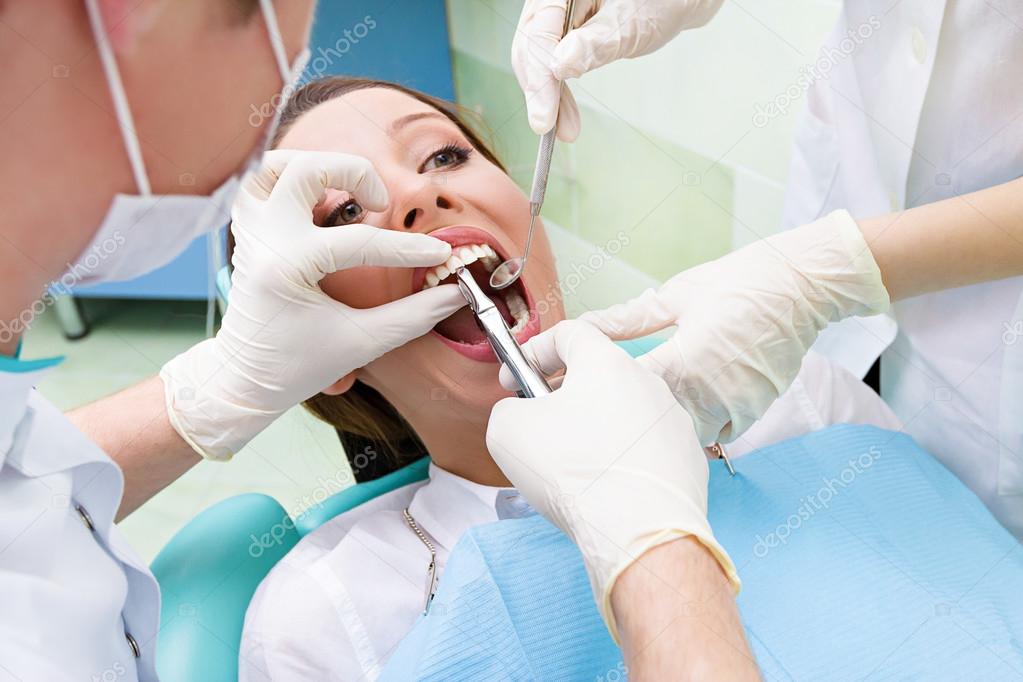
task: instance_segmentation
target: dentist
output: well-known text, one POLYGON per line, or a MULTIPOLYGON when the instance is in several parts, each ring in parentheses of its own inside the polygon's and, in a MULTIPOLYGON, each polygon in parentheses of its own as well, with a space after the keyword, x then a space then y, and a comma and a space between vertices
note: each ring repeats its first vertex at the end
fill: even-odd
MULTIPOLYGON (((1023 538, 1023 88, 1017 87, 1023 67, 1023 5, 979 0, 905 0, 895 3, 868 0, 846 3, 821 54, 842 54, 827 78, 813 81, 796 140, 783 223, 795 228, 681 273, 630 302, 583 316, 614 338, 633 338, 677 324, 673 338, 640 360, 663 378, 692 417, 701 443, 735 440, 791 384, 807 350, 831 322, 845 321, 822 334, 820 349, 862 376, 880 354, 881 393, 915 438, 970 487, 1017 538, 1023 538), (854 34, 862 38, 851 51, 842 47, 854 34)), ((561 118, 559 132, 569 141, 579 133, 579 112, 567 87, 559 98, 559 83, 616 60, 641 56, 660 48, 683 30, 704 25, 718 9, 722 0, 589 0, 576 7, 576 28, 558 41, 566 0, 526 0, 512 46, 513 66, 526 98, 530 124, 539 135, 561 118)))
POLYGON ((252 124, 251 111, 272 111, 301 71, 313 9, 312 0, 278 3, 280 17, 269 0, 170 1, 64 0, 59 9, 29 0, 0 2, 3 121, 0 142, 7 159, 0 169, 4 209, 0 236, 0 537, 0 678, 13 680, 154 679, 160 596, 153 575, 121 538, 113 524, 203 458, 227 459, 280 414, 356 367, 419 335, 465 303, 455 287, 432 289, 379 308, 354 311, 321 294, 317 282, 327 273, 357 265, 430 266, 446 261, 450 246, 432 238, 359 226, 323 231, 313 225, 310 212, 327 187, 346 190, 368 208, 384 208, 388 194, 368 161, 340 154, 269 154, 260 168, 240 179, 247 158, 260 153, 275 121, 268 116, 252 124), (47 286, 131 278, 171 261, 197 235, 227 223, 230 215, 237 244, 231 306, 216 337, 191 348, 143 383, 65 416, 33 388, 58 359, 26 359, 32 348, 21 349, 21 335, 52 300, 47 286))

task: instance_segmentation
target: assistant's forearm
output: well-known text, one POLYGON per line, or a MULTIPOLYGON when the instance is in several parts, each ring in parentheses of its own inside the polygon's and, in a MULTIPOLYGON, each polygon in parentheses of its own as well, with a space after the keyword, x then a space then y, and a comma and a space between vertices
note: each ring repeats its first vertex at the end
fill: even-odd
POLYGON ((935 291, 1005 278, 1023 274, 1023 177, 1001 185, 883 216, 857 221, 881 271, 884 283, 893 301, 935 291))
POLYGON ((686 537, 656 547, 646 553, 619 577, 612 592, 612 604, 630 680, 712 680, 731 681, 760 680, 758 668, 746 641, 731 585, 714 556, 694 537, 686 537))
POLYGON ((201 458, 180 436, 170 424, 166 411, 163 381, 155 375, 126 390, 69 412, 67 416, 77 427, 96 442, 121 467, 125 481, 125 490, 117 516, 118 520, 129 514, 196 464, 201 458))

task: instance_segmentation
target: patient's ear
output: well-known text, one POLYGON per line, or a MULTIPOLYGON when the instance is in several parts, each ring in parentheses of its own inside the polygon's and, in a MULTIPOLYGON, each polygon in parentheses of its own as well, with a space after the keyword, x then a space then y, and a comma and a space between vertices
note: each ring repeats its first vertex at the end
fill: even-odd
POLYGON ((352 388, 355 382, 358 378, 356 370, 347 374, 337 381, 321 391, 324 394, 334 396, 343 394, 352 388))

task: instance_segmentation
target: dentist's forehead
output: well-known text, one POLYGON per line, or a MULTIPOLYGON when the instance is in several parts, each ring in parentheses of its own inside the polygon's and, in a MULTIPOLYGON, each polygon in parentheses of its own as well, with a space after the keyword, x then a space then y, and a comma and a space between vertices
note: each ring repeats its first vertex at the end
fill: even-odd
POLYGON ((435 108, 404 93, 388 88, 377 87, 358 90, 320 104, 297 119, 279 143, 278 148, 304 150, 339 151, 364 155, 387 146, 401 145, 407 141, 406 132, 409 126, 416 121, 431 121, 436 125, 447 126, 456 131, 458 127, 435 108))

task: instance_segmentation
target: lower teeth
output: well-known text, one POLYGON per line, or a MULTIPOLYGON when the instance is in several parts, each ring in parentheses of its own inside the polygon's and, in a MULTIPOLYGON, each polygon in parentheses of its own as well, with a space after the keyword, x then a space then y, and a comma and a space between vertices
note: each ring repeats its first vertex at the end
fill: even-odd
POLYGON ((529 320, 529 312, 528 307, 522 297, 515 291, 509 291, 505 294, 504 301, 514 321, 511 331, 515 333, 524 329, 529 320))

